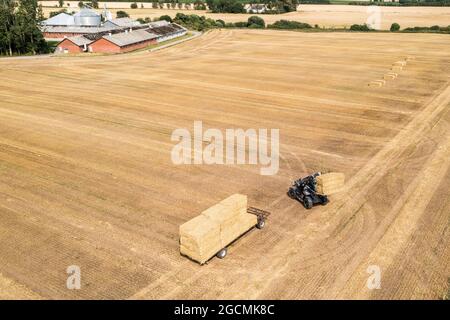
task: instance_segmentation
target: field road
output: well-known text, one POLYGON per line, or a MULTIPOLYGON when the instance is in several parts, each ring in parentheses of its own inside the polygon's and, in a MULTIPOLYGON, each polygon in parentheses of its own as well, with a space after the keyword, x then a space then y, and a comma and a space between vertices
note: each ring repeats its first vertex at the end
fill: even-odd
POLYGON ((217 299, 345 298, 364 299, 440 299, 446 291, 450 268, 450 44, 447 35, 371 33, 308 33, 262 30, 213 30, 197 38, 160 51, 107 56, 63 56, 22 60, 0 59, 0 127, 0 298, 65 299, 217 299), (204 128, 280 129, 280 171, 274 176, 261 176, 258 165, 173 165, 170 156, 172 148, 171 133, 178 128, 193 130, 193 121, 202 121, 204 128), (249 195, 249 205, 273 212, 265 229, 251 231, 229 248, 229 255, 223 260, 213 259, 203 267, 179 255, 177 227, 222 199, 237 192, 249 195), (331 203, 308 210, 285 195, 292 180, 314 171, 343 171, 347 176, 345 191, 330 197, 331 203), (412 57, 396 79, 379 88, 367 86, 370 81, 382 78, 393 63, 408 56, 412 57), (81 290, 66 289, 67 266, 80 266, 82 274, 81 290), (381 289, 368 290, 369 267, 375 265, 381 269, 381 289))

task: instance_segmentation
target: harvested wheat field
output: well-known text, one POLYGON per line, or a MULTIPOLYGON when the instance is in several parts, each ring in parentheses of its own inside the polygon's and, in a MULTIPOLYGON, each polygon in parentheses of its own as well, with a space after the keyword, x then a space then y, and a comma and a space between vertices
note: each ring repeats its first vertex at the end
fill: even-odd
POLYGON ((159 51, 110 56, 0 59, 0 205, 0 298, 109 298, 113 299, 210 298, 368 298, 372 299, 415 298, 435 299, 443 296, 450 273, 450 125, 450 42, 447 35, 413 34, 306 33, 246 30, 216 30, 193 40, 159 51), (202 120, 204 128, 280 128, 280 171, 274 176, 261 176, 257 165, 174 165, 171 161, 171 133, 176 128, 192 128, 194 120, 202 120), (248 204, 272 212, 264 230, 253 230, 231 246, 225 259, 213 259, 203 267, 179 254, 179 226, 235 192, 248 195, 248 204), (308 210, 285 194, 293 180, 317 170, 343 172, 347 176, 344 191, 330 196, 331 203, 308 210), (395 79, 380 87, 367 86, 372 81, 383 78, 394 63, 411 55, 411 59, 395 79), (81 267, 81 290, 66 289, 67 267, 73 265, 81 267), (370 264, 382 268, 381 289, 369 290, 366 285, 370 264))

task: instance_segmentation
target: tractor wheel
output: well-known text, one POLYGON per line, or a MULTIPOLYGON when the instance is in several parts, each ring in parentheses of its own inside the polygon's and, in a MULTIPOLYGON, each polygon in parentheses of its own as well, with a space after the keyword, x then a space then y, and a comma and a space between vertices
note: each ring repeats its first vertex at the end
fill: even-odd
POLYGON ((256 228, 259 229, 263 229, 265 225, 265 221, 264 219, 260 219, 260 221, 259 219, 256 225, 256 228))
POLYGON ((292 189, 289 189, 287 193, 290 198, 295 199, 296 198, 294 193, 292 189))
POLYGON ((227 254, 227 248, 223 248, 223 249, 219 251, 216 255, 217 258, 221 259, 225 258, 225 257, 227 254))
POLYGON ((306 196, 303 201, 303 204, 306 209, 311 209, 313 206, 313 202, 311 198, 312 197, 306 196))

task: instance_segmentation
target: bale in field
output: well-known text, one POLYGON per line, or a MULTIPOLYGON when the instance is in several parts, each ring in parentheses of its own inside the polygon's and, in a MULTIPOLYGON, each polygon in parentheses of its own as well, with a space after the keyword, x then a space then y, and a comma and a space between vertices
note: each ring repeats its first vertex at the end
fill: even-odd
POLYGON ((391 69, 392 71, 397 72, 402 71, 403 67, 401 66, 392 66, 391 69))
POLYGON ((384 80, 393 80, 397 77, 395 75, 391 73, 388 73, 384 75, 384 80))
POLYGON ((345 181, 345 175, 342 173, 332 172, 334 173, 328 173, 320 175, 316 179, 316 193, 323 195, 329 195, 341 191, 344 185, 345 181))
POLYGON ((371 81, 369 84, 369 86, 377 87, 381 87, 385 85, 386 81, 384 80, 373 80, 375 81, 371 81))

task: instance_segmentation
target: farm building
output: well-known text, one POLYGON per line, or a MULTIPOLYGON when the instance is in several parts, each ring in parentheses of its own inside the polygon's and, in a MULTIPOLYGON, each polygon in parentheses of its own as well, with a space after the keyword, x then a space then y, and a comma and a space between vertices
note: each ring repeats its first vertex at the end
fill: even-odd
POLYGON ((173 23, 162 26, 152 27, 150 28, 151 32, 157 34, 158 36, 157 42, 161 42, 165 41, 185 35, 187 31, 186 29, 179 25, 174 23, 173 23))
POLYGON ((79 34, 75 36, 64 38, 57 46, 55 53, 78 53, 82 52, 105 53, 120 53, 127 52, 147 47, 147 46, 185 35, 187 30, 179 25, 173 24, 165 24, 164 26, 152 27, 148 25, 139 25, 139 27, 129 28, 118 28, 108 31, 105 27, 101 32, 85 34, 79 34))
POLYGON ((92 43, 93 41, 84 36, 77 36, 73 37, 67 38, 61 41, 57 46, 55 53, 80 53, 84 52, 88 50, 88 45, 92 43))
POLYGON ((89 45, 89 52, 93 52, 96 53, 100 52, 105 53, 120 53, 133 51, 138 49, 147 47, 151 44, 156 44, 158 36, 149 30, 136 30, 134 31, 126 31, 121 33, 106 35, 103 36, 89 45))
POLYGON ((121 18, 113 19, 109 20, 104 23, 103 26, 108 27, 113 27, 111 28, 118 27, 134 27, 142 25, 137 21, 130 18, 124 17, 125 18, 121 18))
POLYGON ((44 38, 49 39, 64 39, 64 38, 90 34, 107 33, 117 29, 120 31, 120 28, 114 28, 101 26, 99 27, 94 27, 72 26, 49 26, 42 28, 42 32, 44 36, 44 38))

